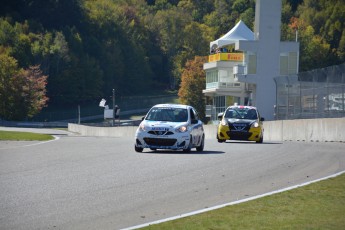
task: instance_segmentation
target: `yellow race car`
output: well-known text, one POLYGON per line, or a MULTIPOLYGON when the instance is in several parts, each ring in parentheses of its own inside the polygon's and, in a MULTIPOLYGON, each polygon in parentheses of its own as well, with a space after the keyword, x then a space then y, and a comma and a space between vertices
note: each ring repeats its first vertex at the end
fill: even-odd
POLYGON ((227 140, 255 141, 262 144, 263 140, 264 131, 262 122, 265 120, 261 117, 256 107, 248 106, 237 105, 228 107, 224 113, 218 114, 218 118, 221 119, 217 130, 217 139, 219 143, 224 142, 227 140))

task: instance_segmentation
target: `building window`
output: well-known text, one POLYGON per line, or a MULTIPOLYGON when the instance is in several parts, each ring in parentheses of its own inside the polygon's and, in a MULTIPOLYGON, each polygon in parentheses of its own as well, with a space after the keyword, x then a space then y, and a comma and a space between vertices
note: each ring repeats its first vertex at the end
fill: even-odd
POLYGON ((248 63, 247 74, 256 74, 257 64, 257 59, 256 54, 249 54, 248 57, 248 63))
POLYGON ((218 72, 217 70, 213 70, 211 71, 207 71, 206 74, 206 83, 218 82, 218 72))
POLYGON ((297 52, 290 52, 288 53, 284 53, 280 54, 280 75, 288 75, 297 74, 298 70, 298 56, 297 52))
POLYGON ((285 56, 281 55, 280 58, 280 75, 288 75, 288 56, 285 56))
POLYGON ((233 96, 226 96, 226 107, 225 105, 226 108, 232 105, 234 105, 235 101, 235 97, 233 96))
POLYGON ((226 108, 226 100, 225 96, 215 96, 214 99, 214 105, 216 113, 216 116, 220 113, 224 112, 226 108))
POLYGON ((288 73, 291 74, 297 74, 298 72, 298 53, 296 52, 289 52, 289 66, 288 73))
POLYGON ((219 82, 231 82, 230 73, 232 73, 232 68, 229 68, 229 70, 223 69, 224 70, 219 70, 219 82))

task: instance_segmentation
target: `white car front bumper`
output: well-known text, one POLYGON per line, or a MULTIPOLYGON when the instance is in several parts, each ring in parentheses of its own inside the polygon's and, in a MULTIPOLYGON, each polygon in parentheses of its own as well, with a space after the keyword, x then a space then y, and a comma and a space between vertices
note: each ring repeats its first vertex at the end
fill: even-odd
POLYGON ((135 137, 136 141, 135 143, 136 147, 144 148, 157 149, 170 149, 174 150, 183 149, 187 149, 190 144, 190 136, 189 132, 179 133, 173 133, 169 134, 161 135, 150 134, 150 132, 137 130, 135 137))

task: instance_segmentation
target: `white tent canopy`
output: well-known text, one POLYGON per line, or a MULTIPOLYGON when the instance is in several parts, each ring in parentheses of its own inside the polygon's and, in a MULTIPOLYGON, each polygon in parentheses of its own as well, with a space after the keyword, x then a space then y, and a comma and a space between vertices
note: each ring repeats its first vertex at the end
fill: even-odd
POLYGON ((228 45, 236 43, 239 40, 254 40, 254 33, 240 20, 232 29, 223 36, 220 38, 212 42, 210 42, 210 49, 218 47, 222 47, 228 45))

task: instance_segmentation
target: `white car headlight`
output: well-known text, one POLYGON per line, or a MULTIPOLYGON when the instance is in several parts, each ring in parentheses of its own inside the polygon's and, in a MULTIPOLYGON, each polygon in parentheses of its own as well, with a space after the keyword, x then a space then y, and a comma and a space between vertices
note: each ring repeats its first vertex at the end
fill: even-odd
POLYGON ((177 132, 181 132, 182 133, 187 131, 188 130, 187 126, 181 126, 176 129, 177 132))
POLYGON ((139 127, 139 131, 146 131, 147 127, 143 124, 140 124, 139 127))
POLYGON ((257 122, 255 122, 250 126, 255 128, 259 127, 259 123, 257 122))

